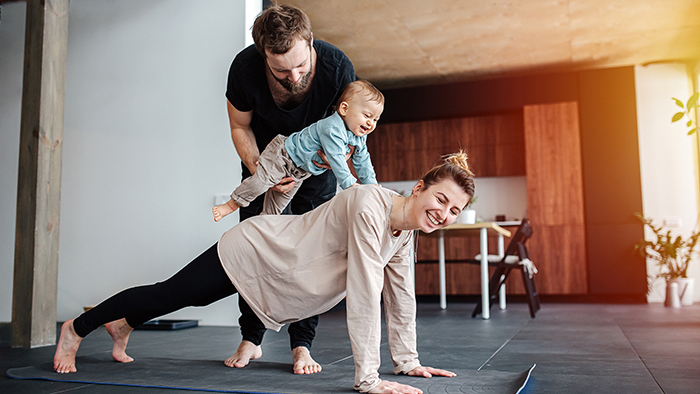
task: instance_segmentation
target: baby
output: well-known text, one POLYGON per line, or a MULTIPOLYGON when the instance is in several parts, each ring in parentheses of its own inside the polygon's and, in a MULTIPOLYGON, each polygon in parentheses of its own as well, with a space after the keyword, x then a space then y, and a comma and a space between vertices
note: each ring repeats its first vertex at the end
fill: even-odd
POLYGON ((326 169, 318 167, 314 162, 323 162, 317 151, 322 150, 341 187, 345 189, 356 185, 358 181, 352 174, 346 162, 345 156, 350 150, 349 145, 356 147, 352 157, 353 164, 361 184, 377 184, 376 177, 366 145, 366 138, 375 128, 384 107, 384 95, 368 81, 359 80, 348 84, 341 95, 335 113, 289 136, 277 135, 267 146, 260 156, 254 174, 244 180, 238 188, 232 193, 231 198, 227 203, 215 206, 212 210, 216 222, 241 207, 247 207, 253 199, 264 193, 263 214, 280 214, 290 201, 306 178, 323 173, 326 169), (280 193, 269 189, 286 177, 292 177, 296 183, 293 189, 285 193, 280 193))

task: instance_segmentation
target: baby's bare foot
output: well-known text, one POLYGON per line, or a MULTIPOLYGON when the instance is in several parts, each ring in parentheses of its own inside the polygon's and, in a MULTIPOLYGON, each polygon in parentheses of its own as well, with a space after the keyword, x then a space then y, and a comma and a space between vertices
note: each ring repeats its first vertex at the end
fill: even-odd
POLYGON ((321 371, 322 369, 321 365, 319 364, 311 357, 309 349, 303 346, 299 346, 293 349, 293 368, 295 374, 311 374, 316 373, 321 371))
POLYGON ((54 370, 59 373, 66 373, 77 372, 77 369, 75 365, 75 357, 82 339, 75 331, 73 325, 73 318, 63 323, 59 340, 54 357, 54 370))
POLYGON ((231 367, 240 368, 244 367, 248 364, 250 360, 259 359, 262 355, 262 351, 260 346, 248 341, 242 340, 235 354, 230 357, 224 362, 226 366, 231 367))
POLYGON ((219 221, 224 217, 230 214, 235 211, 239 206, 231 200, 227 201, 229 202, 213 207, 212 210, 214 217, 215 222, 219 221))
POLYGON ((107 331, 113 340, 113 345, 112 356, 114 360, 123 363, 132 362, 133 358, 127 355, 125 351, 127 346, 130 334, 133 329, 126 321, 126 319, 121 319, 105 324, 107 331))

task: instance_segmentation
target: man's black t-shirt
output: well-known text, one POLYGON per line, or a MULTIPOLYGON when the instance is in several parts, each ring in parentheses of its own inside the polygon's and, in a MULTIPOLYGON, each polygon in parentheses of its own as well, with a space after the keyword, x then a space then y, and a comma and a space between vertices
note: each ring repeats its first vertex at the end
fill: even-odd
MULTIPOLYGON (((309 94, 299 106, 290 110, 281 109, 275 102, 270 91, 265 72, 266 64, 263 58, 252 45, 240 52, 235 58, 230 68, 226 96, 230 103, 241 112, 253 111, 251 125, 259 151, 262 152, 269 142, 278 134, 287 136, 304 128, 330 115, 345 86, 356 79, 354 69, 351 62, 341 50, 331 44, 315 39, 313 45, 317 54, 316 69, 309 94)), ((249 176, 248 170, 243 166, 243 177, 249 176)))
MULTIPOLYGON (((331 44, 314 39, 313 45, 317 54, 316 69, 309 94, 299 106, 290 110, 282 109, 275 103, 270 90, 265 72, 267 66, 263 58, 252 45, 239 52, 230 67, 226 94, 228 101, 238 110, 242 112, 253 111, 251 128, 255 136, 258 149, 261 153, 270 141, 279 134, 288 136, 330 115, 345 86, 356 79, 352 64, 342 51, 331 44)), ((304 181, 290 204, 293 213, 302 214, 311 210, 329 200, 335 195, 336 181, 332 171, 326 171, 318 176, 313 176, 304 181)), ((318 315, 289 325, 291 347, 310 345, 315 335, 315 328, 318 323, 318 315)), ((242 297, 238 299, 241 312, 240 324, 244 338, 262 338, 265 328, 242 297)), ((264 195, 260 195, 247 207, 239 209, 241 221, 259 214, 262 210, 264 195)), ((247 167, 242 165, 242 175, 245 179, 251 175, 247 167)))

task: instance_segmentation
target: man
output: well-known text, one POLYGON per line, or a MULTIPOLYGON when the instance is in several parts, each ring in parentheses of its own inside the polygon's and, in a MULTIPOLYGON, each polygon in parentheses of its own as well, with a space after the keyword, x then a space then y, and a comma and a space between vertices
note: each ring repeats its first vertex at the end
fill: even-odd
MULTIPOLYGON (((243 163, 243 179, 255 172, 260 153, 277 134, 289 135, 331 114, 343 88, 356 79, 352 63, 339 49, 327 43, 313 39, 309 18, 300 9, 286 5, 272 5, 256 18, 252 31, 255 44, 240 52, 231 65, 226 93, 232 140, 243 163)), ((241 316, 239 322, 243 338, 235 354, 224 362, 228 367, 244 367, 250 360, 263 356, 260 346, 265 330, 264 326, 243 299, 239 297, 241 316)), ((289 325, 290 342, 293 354, 294 374, 318 373, 322 368, 311 356, 309 350, 315 335, 318 315, 289 325)), ((307 212, 322 204, 334 196, 337 182, 331 170, 312 177, 304 181, 290 205, 293 213, 300 214, 307 212)), ((240 210, 240 219, 244 220, 260 213, 264 196, 260 196, 247 207, 240 210)), ((286 178, 272 189, 282 193, 289 191, 296 185, 291 178, 286 178)))

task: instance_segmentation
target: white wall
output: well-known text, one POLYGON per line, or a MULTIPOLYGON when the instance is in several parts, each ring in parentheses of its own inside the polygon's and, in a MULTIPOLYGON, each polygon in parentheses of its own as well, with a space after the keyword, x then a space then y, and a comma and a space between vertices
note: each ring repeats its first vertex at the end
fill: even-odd
MULTIPOLYGON (((671 123, 671 116, 680 109, 672 100, 672 96, 685 102, 691 93, 691 86, 685 65, 676 63, 666 63, 635 67, 637 103, 638 129, 642 183, 643 210, 644 215, 654 219, 657 224, 670 223, 679 220, 680 225, 668 227, 675 234, 687 236, 697 227, 698 208, 697 204, 695 167, 696 163, 693 151, 693 137, 687 136, 684 122, 671 123)), ((665 283, 657 280, 652 292, 648 297, 649 302, 660 302, 664 300, 665 283)), ((700 282, 700 261, 696 258, 689 267, 688 276, 695 278, 696 283, 700 282)), ((647 263, 647 272, 652 275, 659 272, 654 264, 647 263)), ((646 230, 646 237, 649 241, 654 239, 650 230, 646 230)), ((694 301, 700 301, 700 291, 695 290, 694 301)))
POLYGON ((2 7, 2 14, 0 22, 0 321, 7 322, 11 320, 13 270, 14 262, 14 241, 16 210, 19 133, 22 87, 22 76, 24 41, 25 11, 27 5, 23 2, 11 3, 3 2, 2 7))
MULTIPOLYGON (((71 0, 70 5, 62 175, 58 307, 59 321, 76 316, 85 305, 92 305, 126 287, 164 280, 218 240, 219 236, 238 221, 237 215, 214 224, 211 213, 215 194, 228 193, 240 182, 240 163, 230 138, 225 102, 226 77, 231 60, 243 47, 250 32, 246 23, 260 11, 261 1, 200 0, 196 2, 179 0, 71 0)), ((24 2, 3 3, 0 30, 0 292, 0 321, 10 321, 12 276, 14 260, 14 233, 25 8, 24 2)), ((204 308, 189 308, 168 317, 201 319, 201 324, 236 325, 238 310, 235 296, 204 308)))

